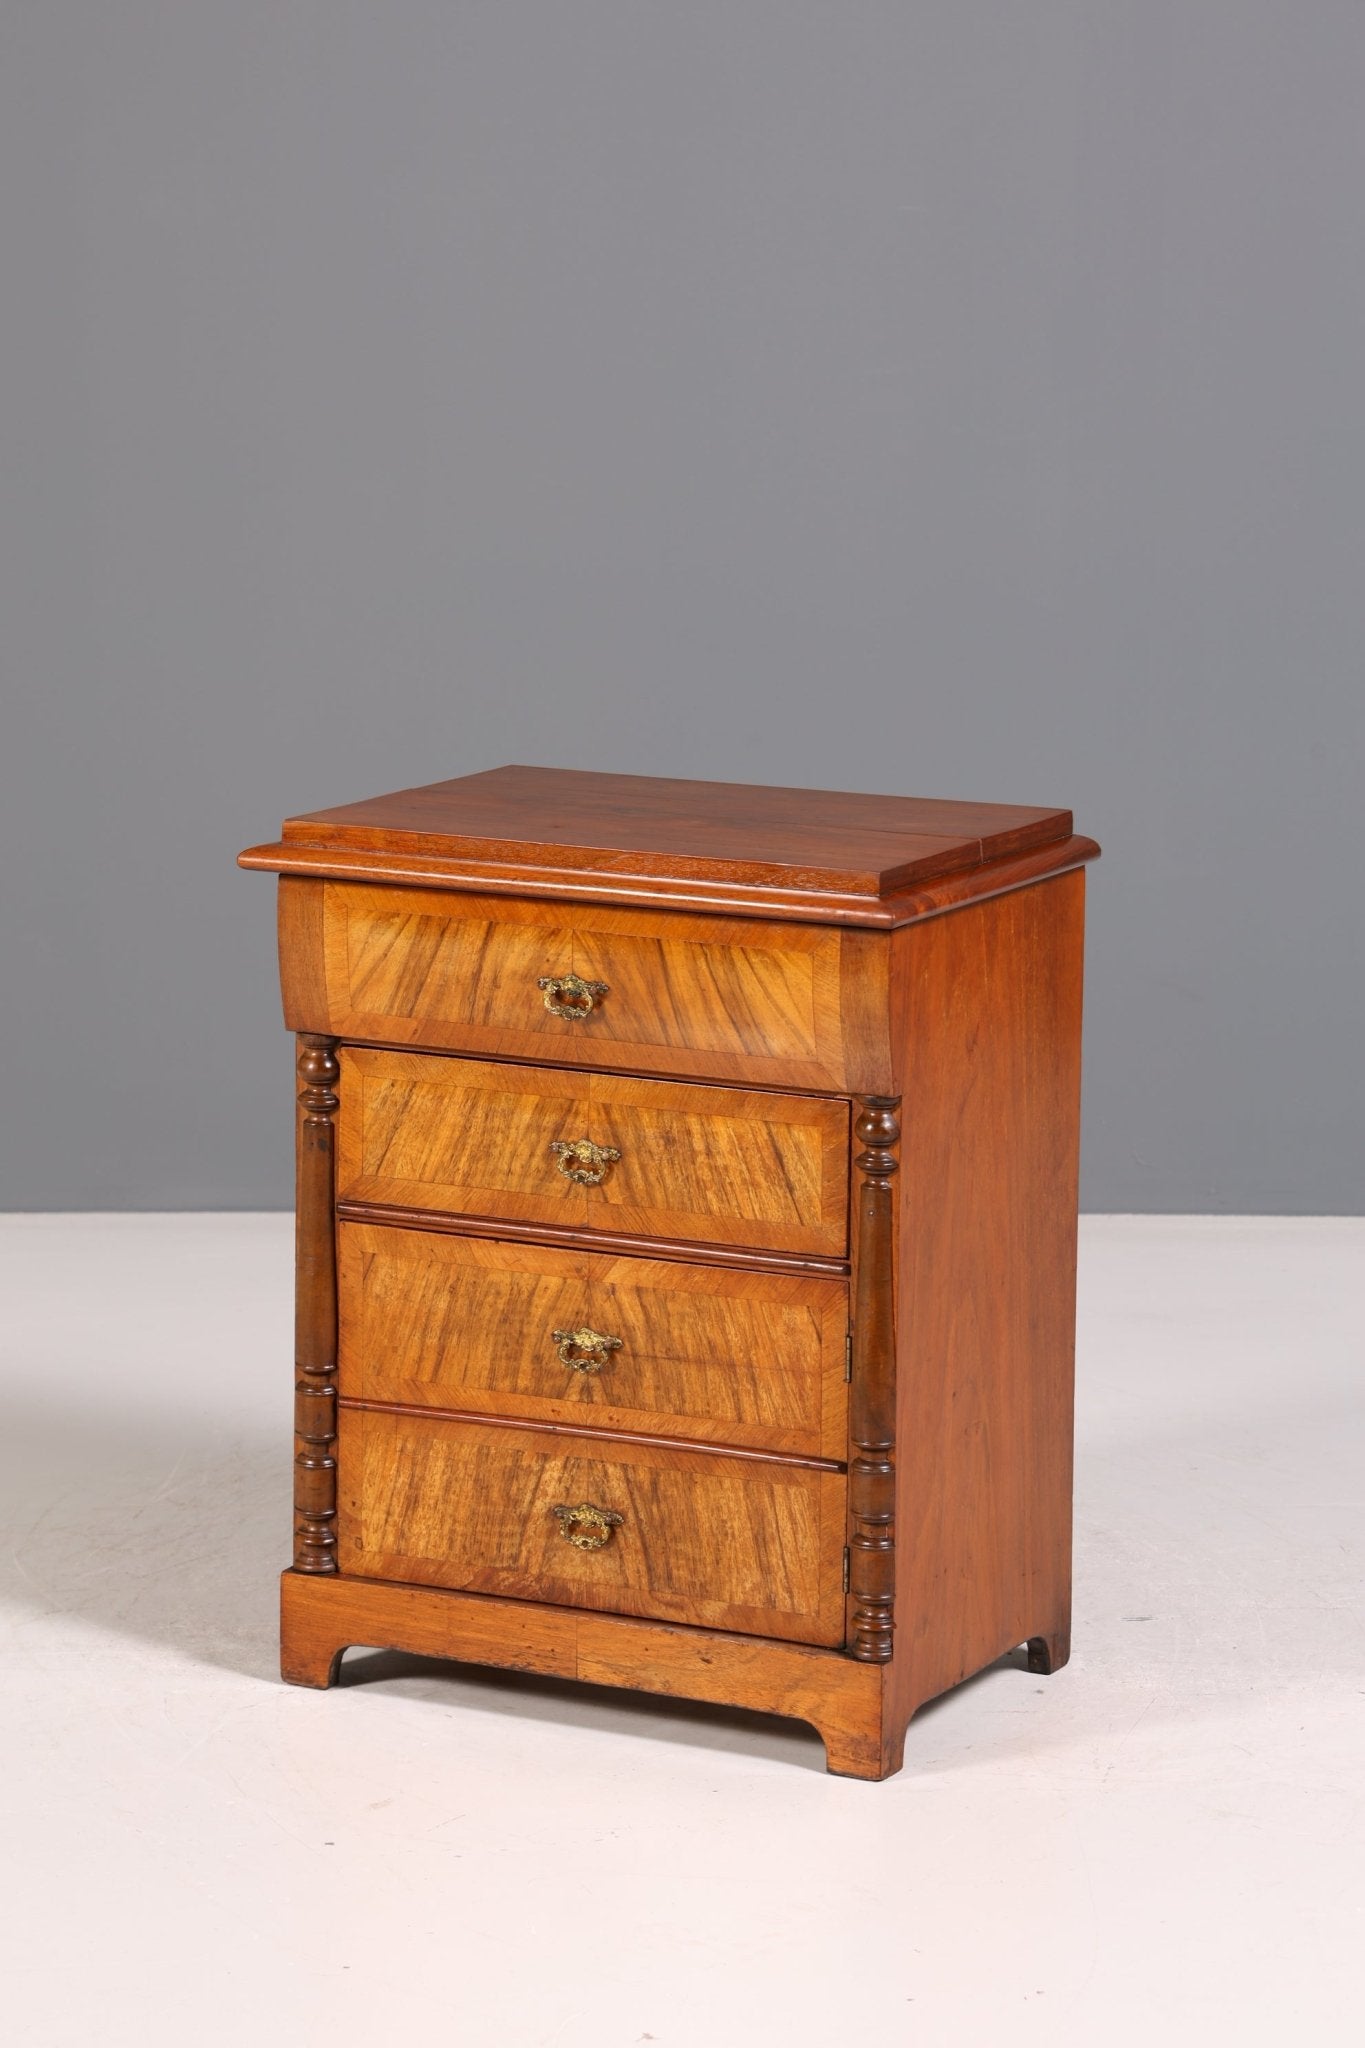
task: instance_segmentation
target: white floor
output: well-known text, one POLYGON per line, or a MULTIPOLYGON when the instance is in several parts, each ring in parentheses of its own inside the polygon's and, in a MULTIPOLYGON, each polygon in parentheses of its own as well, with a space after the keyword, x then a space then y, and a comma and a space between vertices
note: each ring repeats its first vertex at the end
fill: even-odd
POLYGON ((396 2044, 421 2038, 473 2048, 816 2048, 892 2044, 1335 2043, 1361 2039, 1365 1725, 1361 1578, 1365 1222, 1090 1218, 1083 1227, 1075 1654, 1052 1681, 1007 1662, 934 1706, 911 1727, 904 1775, 877 1787, 826 1777, 817 1738, 796 1725, 369 1653, 347 1659, 352 1682, 323 1695, 282 1687, 274 1675, 274 1580, 288 1541, 291 1228, 281 1216, 0 1219, 0 1343, 5 1351, 0 1830, 4 2037, 27 2048, 110 2048, 123 2043, 396 2044))

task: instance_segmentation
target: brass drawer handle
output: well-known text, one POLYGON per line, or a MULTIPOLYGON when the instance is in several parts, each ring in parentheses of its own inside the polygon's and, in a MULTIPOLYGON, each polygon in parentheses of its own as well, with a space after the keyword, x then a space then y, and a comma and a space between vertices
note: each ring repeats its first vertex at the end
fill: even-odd
POLYGON ((551 1015, 570 1020, 581 1019, 591 1013, 597 1001, 610 992, 609 985, 599 981, 586 981, 573 973, 563 976, 543 976, 538 979, 537 986, 544 994, 544 1006, 551 1015))
POLYGON ((567 1369, 582 1374, 597 1373, 605 1365, 610 1354, 622 1348, 623 1340, 616 1336, 603 1334, 585 1326, 572 1330, 554 1330, 552 1334, 560 1361, 567 1369))
POLYGON ((587 1186, 595 1186, 602 1182, 608 1166, 622 1157, 620 1151, 614 1147, 601 1147, 586 1138, 573 1141, 553 1140, 549 1148, 556 1157, 559 1170, 570 1181, 587 1186))
POLYGON ((623 1517, 615 1511, 597 1508, 586 1501, 573 1506, 557 1505, 551 1510, 560 1522, 560 1532, 569 1543, 582 1550, 591 1551, 601 1549, 611 1541, 614 1530, 622 1525, 623 1517))

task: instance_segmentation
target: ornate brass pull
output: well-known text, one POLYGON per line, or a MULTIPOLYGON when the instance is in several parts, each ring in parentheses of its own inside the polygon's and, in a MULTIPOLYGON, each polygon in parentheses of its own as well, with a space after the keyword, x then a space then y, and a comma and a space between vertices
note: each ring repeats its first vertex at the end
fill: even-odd
POLYGON ((571 1020, 585 1018, 594 1008, 597 1000, 609 993, 609 985, 599 981, 586 981, 573 973, 563 976, 543 976, 538 979, 537 986, 544 994, 544 1005, 549 1014, 571 1020))
POLYGON ((586 1138, 574 1141, 552 1140, 550 1149, 557 1159, 559 1170, 567 1179, 584 1186, 595 1186, 602 1182, 608 1166, 622 1157, 620 1151, 614 1147, 601 1147, 586 1138))
POLYGON ((621 1349, 623 1340, 616 1336, 603 1334, 585 1326, 572 1330, 553 1330, 552 1335, 561 1363, 572 1371, 583 1374, 600 1372, 611 1353, 621 1349))
POLYGON ((598 1508, 586 1501, 573 1506, 557 1505, 551 1510, 560 1522, 560 1534, 578 1549, 590 1551, 601 1549, 611 1540, 614 1530, 623 1524, 623 1517, 614 1511, 598 1508))

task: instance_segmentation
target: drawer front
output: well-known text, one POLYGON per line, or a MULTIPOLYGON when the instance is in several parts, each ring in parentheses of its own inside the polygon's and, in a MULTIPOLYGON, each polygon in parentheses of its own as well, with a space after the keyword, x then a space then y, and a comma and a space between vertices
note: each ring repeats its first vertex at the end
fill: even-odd
POLYGON ((338 1199, 628 1234, 843 1257, 847 1246, 848 1103, 840 1101, 685 1085, 359 1048, 341 1049, 338 1199), (584 1142, 597 1149, 592 1155, 564 1156, 553 1149, 584 1142))
POLYGON ((839 1091, 847 1081, 840 1006, 844 936, 829 928, 481 898, 446 892, 329 883, 321 885, 321 930, 307 942, 319 949, 327 1017, 311 1025, 339 1036, 482 1054, 839 1091), (589 997, 540 983, 570 977, 589 985, 589 997))
POLYGON ((844 1639, 842 1560, 845 1526, 844 1475, 793 1464, 472 1423, 343 1407, 339 1410, 338 1535, 340 1569, 350 1575, 500 1594, 828 1645, 844 1639), (586 1507, 621 1519, 604 1526, 554 1512, 586 1507), (569 1536, 606 1539, 598 1549, 578 1548, 569 1536))
POLYGON ((776 1452, 844 1460, 847 1454, 845 1360, 846 1288, 841 1281, 570 1251, 470 1237, 344 1223, 338 1228, 341 1396, 597 1429, 663 1434, 776 1452))

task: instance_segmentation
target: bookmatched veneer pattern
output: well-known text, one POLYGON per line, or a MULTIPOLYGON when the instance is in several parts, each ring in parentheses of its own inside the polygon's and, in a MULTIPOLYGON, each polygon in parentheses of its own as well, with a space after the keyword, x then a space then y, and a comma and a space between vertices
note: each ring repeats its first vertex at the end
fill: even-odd
POLYGON ((848 1291, 840 1282, 635 1257, 613 1257, 468 1236, 441 1235, 342 1223, 338 1232, 341 1315, 339 1386, 343 1396, 613 1430, 644 1431, 843 1461, 847 1450, 845 1359, 848 1291), (585 1369, 567 1363, 559 1332, 597 1331, 613 1345, 585 1369))
POLYGON ((816 1089, 841 1089, 862 1057, 855 1019, 842 1017, 842 972, 857 939, 822 929, 622 910, 554 907, 525 900, 328 883, 323 886, 319 925, 300 969, 296 1006, 344 1038, 441 1048, 479 1055, 816 1089), (571 974, 600 990, 591 1007, 563 1015, 541 984, 571 974))
POLYGON ((480 1212, 484 1216, 839 1256, 847 1248, 847 1102, 728 1089, 346 1047, 341 1054, 343 1079, 338 1191, 342 1200, 480 1212), (573 1179, 553 1147, 585 1140, 619 1156, 606 1162, 594 1184, 573 1179))
POLYGON ((492 1219, 468 1212, 423 1209, 415 1206, 341 1200, 336 1203, 337 1219, 375 1227, 390 1226, 427 1232, 480 1237, 588 1252, 609 1252, 760 1272, 797 1273, 843 1278, 849 1273, 849 1259, 770 1251, 598 1228, 567 1228, 545 1223, 528 1224, 511 1218, 492 1219))
POLYGON ((339 1543, 347 1574, 508 1595, 729 1628, 772 1637, 827 1644, 843 1640, 842 1556, 845 1490, 843 1473, 776 1461, 715 1456, 695 1450, 343 1407, 340 1412, 339 1543), (620 1528, 598 1550, 582 1550, 566 1539, 554 1510, 583 1505, 621 1516, 620 1528))

